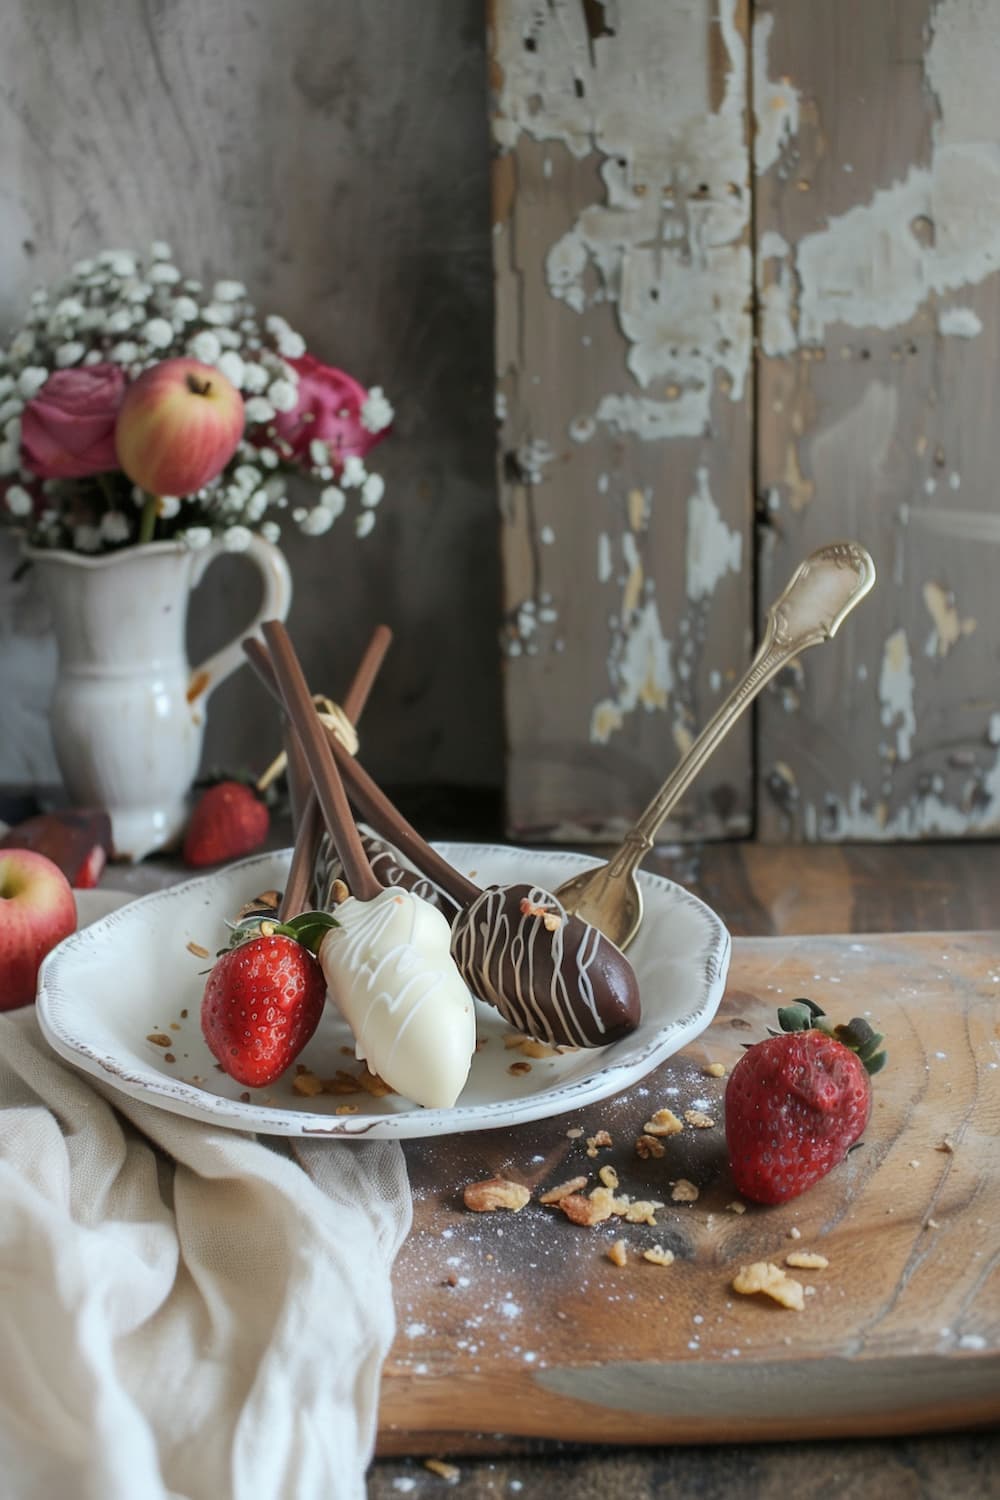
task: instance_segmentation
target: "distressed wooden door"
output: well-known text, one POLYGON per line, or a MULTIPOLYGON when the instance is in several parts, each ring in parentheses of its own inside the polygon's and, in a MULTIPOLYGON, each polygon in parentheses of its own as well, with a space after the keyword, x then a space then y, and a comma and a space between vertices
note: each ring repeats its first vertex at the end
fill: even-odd
POLYGON ((491 12, 498 409, 503 527, 509 831, 550 839, 611 837, 630 821, 746 662, 763 609, 805 554, 824 541, 856 537, 875 557, 881 583, 836 641, 792 666, 704 772, 664 836, 699 837, 749 833, 771 840, 907 838, 996 832, 1000 825, 1000 612, 993 600, 1000 528, 991 482, 997 399, 991 377, 1000 326, 1000 106, 993 83, 1000 55, 995 9, 976 0, 843 0, 827 4, 785 0, 495 0, 491 12))

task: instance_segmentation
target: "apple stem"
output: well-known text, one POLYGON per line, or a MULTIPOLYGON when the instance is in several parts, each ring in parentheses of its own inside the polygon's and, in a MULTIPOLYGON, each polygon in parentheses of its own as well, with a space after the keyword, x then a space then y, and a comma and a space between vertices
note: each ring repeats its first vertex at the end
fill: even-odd
POLYGON ((157 497, 151 494, 147 494, 142 509, 139 528, 138 543, 140 545, 150 542, 153 538, 158 512, 158 502, 157 497))

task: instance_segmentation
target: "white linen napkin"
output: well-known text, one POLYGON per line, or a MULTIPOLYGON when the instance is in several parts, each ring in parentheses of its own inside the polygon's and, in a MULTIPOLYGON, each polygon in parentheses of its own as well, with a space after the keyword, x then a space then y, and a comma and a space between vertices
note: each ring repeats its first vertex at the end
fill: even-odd
POLYGON ((63 1065, 42 1040, 33 1007, 0 1018, 0 1488, 6 1500, 297 1500, 351 1500, 364 1495, 364 1473, 374 1444, 380 1369, 395 1329, 389 1271, 410 1224, 411 1202, 402 1151, 395 1143, 286 1142, 210 1127, 129 1099, 63 1065))

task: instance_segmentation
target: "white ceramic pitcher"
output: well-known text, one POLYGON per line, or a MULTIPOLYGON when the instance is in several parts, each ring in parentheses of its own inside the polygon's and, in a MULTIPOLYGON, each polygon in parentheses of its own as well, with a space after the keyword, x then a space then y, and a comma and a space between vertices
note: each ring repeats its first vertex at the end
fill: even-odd
POLYGON ((59 659, 50 719, 54 748, 68 794, 73 804, 105 808, 110 813, 116 857, 136 861, 175 840, 189 815, 188 794, 199 767, 208 697, 245 659, 239 642, 268 618, 286 619, 292 594, 290 574, 282 552, 257 535, 243 554, 261 574, 264 595, 258 613, 231 642, 194 668, 187 661, 185 634, 189 594, 223 549, 220 541, 194 552, 181 542, 155 542, 96 557, 55 550, 27 549, 51 607, 59 659))

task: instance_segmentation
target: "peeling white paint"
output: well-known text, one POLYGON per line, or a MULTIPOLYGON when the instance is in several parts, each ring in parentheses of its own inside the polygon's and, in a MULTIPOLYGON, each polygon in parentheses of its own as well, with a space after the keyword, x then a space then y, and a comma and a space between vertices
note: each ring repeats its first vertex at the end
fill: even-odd
POLYGON ((762 13, 755 16, 753 26, 753 94, 755 119, 754 158, 755 171, 761 175, 778 162, 785 147, 793 141, 798 132, 800 95, 789 78, 783 77, 776 82, 769 78, 768 52, 774 21, 774 14, 762 13))
POLYGON ((940 310, 938 316, 938 330, 942 335, 959 337, 969 339, 975 337, 982 332, 983 323, 973 308, 965 306, 952 306, 940 310))
POLYGON ((553 460, 555 455, 549 443, 543 439, 535 439, 521 444, 516 451, 515 457, 520 474, 524 483, 534 486, 541 484, 545 477, 544 470, 553 460))
MULTIPOLYGON (((872 380, 865 386, 858 402, 815 436, 808 445, 808 456, 811 479, 807 499, 811 499, 813 488, 820 496, 836 495, 839 523, 849 535, 864 535, 866 516, 877 497, 891 492, 890 458, 895 440, 900 398, 898 388, 882 380, 872 380)), ((801 508, 794 488, 790 486, 790 503, 793 509, 801 508)))
POLYGON ((708 427, 712 397, 717 385, 736 402, 742 401, 751 353, 751 321, 747 305, 753 265, 746 239, 750 209, 745 143, 746 51, 736 23, 736 0, 686 0, 680 5, 621 7, 614 37, 588 37, 584 8, 574 0, 550 0, 550 4, 526 8, 524 24, 499 27, 496 55, 501 80, 494 134, 502 149, 511 149, 523 132, 538 141, 560 141, 578 158, 599 154, 605 201, 587 207, 545 254, 545 273, 551 294, 579 314, 596 303, 612 302, 626 341, 626 367, 649 397, 611 393, 598 405, 596 420, 649 441, 702 434, 708 427), (709 93, 714 39, 720 38, 727 62, 722 101, 713 112, 709 93))
POLYGON ((686 586, 688 597, 695 602, 711 595, 726 572, 739 573, 742 560, 742 535, 726 525, 710 491, 708 469, 702 465, 696 472, 697 490, 687 501, 686 586))
MULTIPOLYGON (((1000 755, 976 783, 977 795, 967 806, 958 806, 942 798, 940 785, 902 805, 890 815, 887 803, 881 802, 872 807, 866 788, 856 781, 850 787, 847 801, 836 800, 836 818, 831 820, 829 837, 839 840, 912 840, 930 837, 966 837, 971 834, 992 832, 1000 822, 1000 759, 1000 755)), ((804 827, 809 838, 823 837, 816 808, 810 805, 804 808, 804 827)))
POLYGON ((648 711, 665 710, 673 685, 673 675, 671 661, 672 645, 663 632, 655 599, 649 597, 638 611, 631 628, 613 652, 608 664, 610 677, 615 686, 614 696, 597 702, 591 714, 590 742, 606 744, 614 733, 622 728, 626 716, 641 707, 648 711))
POLYGON ((962 638, 972 634, 976 629, 976 621, 972 618, 961 619, 955 602, 954 595, 933 580, 924 583, 923 594, 924 602, 933 622, 933 627, 925 647, 925 653, 932 657, 945 657, 962 638))
POLYGON ((793 352, 797 348, 796 309, 797 283, 789 245, 782 235, 769 229, 760 238, 757 274, 761 349, 769 357, 779 357, 793 352))
POLYGON ((904 629, 898 629, 885 642, 879 682, 879 697, 881 705, 881 723, 888 728, 895 727, 897 760, 904 762, 911 758, 913 737, 917 727, 914 705, 914 682, 909 644, 904 629))
POLYGON ((606 583, 611 579, 613 569, 610 536, 606 533, 601 531, 598 535, 597 544, 597 578, 600 583, 606 583))

